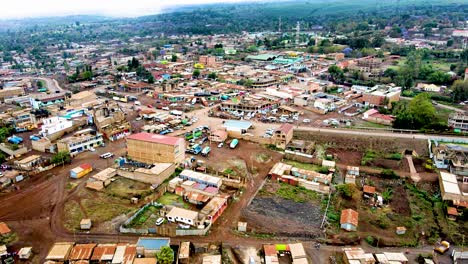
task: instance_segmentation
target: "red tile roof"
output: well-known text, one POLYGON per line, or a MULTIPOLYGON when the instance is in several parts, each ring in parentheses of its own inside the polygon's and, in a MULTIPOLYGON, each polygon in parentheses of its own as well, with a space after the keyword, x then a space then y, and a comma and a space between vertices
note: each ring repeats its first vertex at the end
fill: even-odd
POLYGON ((374 194, 376 192, 376 188, 372 186, 364 185, 363 188, 363 192, 366 193, 374 194))
POLYGON ((274 245, 264 245, 264 250, 265 256, 276 256, 277 254, 276 246, 274 245))
POLYGON ((2 235, 7 234, 11 232, 10 228, 8 227, 6 223, 2 222, 0 222, 0 234, 2 235))
POLYGON ((127 139, 133 140, 142 141, 153 143, 163 144, 167 145, 171 145, 173 146, 177 144, 182 140, 183 142, 183 139, 178 137, 167 136, 163 135, 141 132, 142 133, 133 134, 127 137, 127 139))
POLYGON ((358 212, 355 211, 351 209, 345 209, 344 211, 343 209, 341 213, 340 224, 344 224, 349 223, 355 226, 358 226, 358 218, 359 216, 358 212))
POLYGON ((294 126, 290 124, 283 124, 276 130, 279 131, 280 131, 285 134, 288 134, 290 130, 291 131, 294 127, 294 126))
POLYGON ((457 216, 459 215, 457 209, 453 207, 447 207, 447 214, 450 215, 457 216))

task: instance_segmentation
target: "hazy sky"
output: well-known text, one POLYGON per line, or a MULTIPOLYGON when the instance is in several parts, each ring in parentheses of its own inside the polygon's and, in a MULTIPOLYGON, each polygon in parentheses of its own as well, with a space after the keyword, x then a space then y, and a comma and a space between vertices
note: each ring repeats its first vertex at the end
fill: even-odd
POLYGON ((32 17, 49 16, 59 16, 85 14, 95 14, 111 16, 124 16, 131 17, 158 13, 162 8, 175 5, 207 3, 228 2, 240 2, 246 0, 1 0, 2 4, 2 12, 0 12, 0 19, 32 17))

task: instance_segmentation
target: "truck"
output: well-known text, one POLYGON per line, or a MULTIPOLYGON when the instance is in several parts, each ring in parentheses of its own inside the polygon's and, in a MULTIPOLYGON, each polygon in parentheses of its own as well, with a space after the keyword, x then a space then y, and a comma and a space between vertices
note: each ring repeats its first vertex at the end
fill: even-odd
POLYGON ((443 241, 441 242, 434 247, 434 250, 440 253, 440 254, 444 254, 450 247, 450 243, 446 241, 443 241))
POLYGON ((194 135, 193 137, 193 133, 189 132, 185 134, 185 138, 186 140, 190 140, 193 139, 194 135))
POLYGON ((194 138, 198 138, 202 136, 203 132, 204 131, 198 130, 193 132, 193 136, 194 138))
POLYGON ((202 151, 202 147, 198 144, 195 144, 192 148, 192 150, 193 154, 197 155, 202 151))
POLYGON ((202 156, 207 156, 211 150, 212 149, 208 146, 206 146, 202 151, 202 153, 201 151, 202 156))
POLYGON ((230 148, 233 149, 237 147, 235 146, 237 146, 239 142, 238 139, 233 139, 230 144, 230 148))

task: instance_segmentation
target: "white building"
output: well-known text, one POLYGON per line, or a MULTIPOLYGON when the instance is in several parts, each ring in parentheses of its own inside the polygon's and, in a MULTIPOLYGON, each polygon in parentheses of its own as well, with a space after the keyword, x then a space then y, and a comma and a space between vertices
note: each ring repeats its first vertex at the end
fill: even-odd
POLYGON ((198 216, 198 212, 176 207, 174 207, 166 216, 169 222, 179 222, 193 226, 197 225, 198 216))
POLYGON ((73 126, 73 122, 71 120, 67 120, 66 118, 55 116, 56 117, 51 117, 43 120, 43 124, 41 128, 40 134, 45 137, 70 128, 73 126))

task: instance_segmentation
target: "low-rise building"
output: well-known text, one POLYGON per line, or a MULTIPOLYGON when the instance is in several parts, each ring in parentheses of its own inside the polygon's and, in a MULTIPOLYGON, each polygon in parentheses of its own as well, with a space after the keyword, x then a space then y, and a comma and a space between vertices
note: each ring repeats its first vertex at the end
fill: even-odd
POLYGON ((358 219, 359 215, 358 212, 351 209, 346 209, 341 211, 340 224, 341 228, 347 231, 357 231, 358 223, 358 219))
POLYGON ((76 156, 80 153, 90 149, 91 148, 97 147, 103 144, 103 139, 102 134, 98 133, 91 129, 86 129, 81 131, 76 132, 73 136, 69 137, 63 138, 57 141, 57 148, 59 152, 64 151, 69 152, 72 157, 76 156))
POLYGON ((173 207, 166 216, 167 220, 171 222, 178 222, 186 224, 192 226, 197 226, 199 223, 198 219, 199 215, 198 212, 181 208, 175 207, 173 207))

